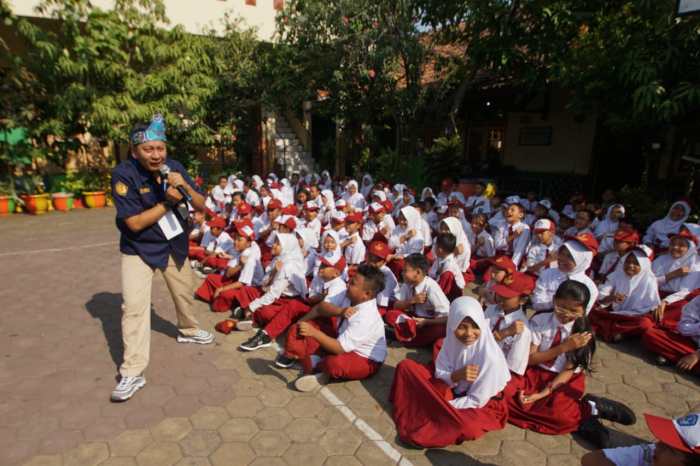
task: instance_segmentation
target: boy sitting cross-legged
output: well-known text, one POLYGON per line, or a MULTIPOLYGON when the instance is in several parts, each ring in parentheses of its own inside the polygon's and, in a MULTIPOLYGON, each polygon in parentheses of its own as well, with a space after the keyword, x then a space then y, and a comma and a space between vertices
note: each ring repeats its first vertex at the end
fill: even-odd
POLYGON ((387 355, 387 349, 383 322, 377 309, 376 296, 384 287, 384 277, 380 269, 361 263, 350 280, 344 297, 339 296, 334 299, 335 303, 324 301, 318 304, 296 324, 291 327, 288 334, 284 357, 298 359, 302 364, 305 374, 295 381, 295 386, 299 391, 310 392, 331 379, 360 380, 369 377, 378 371, 387 355))

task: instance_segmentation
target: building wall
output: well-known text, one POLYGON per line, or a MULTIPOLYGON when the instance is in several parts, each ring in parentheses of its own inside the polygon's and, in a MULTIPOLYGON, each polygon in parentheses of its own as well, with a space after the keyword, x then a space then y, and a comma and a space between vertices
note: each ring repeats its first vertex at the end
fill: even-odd
POLYGON ((574 114, 566 109, 566 93, 561 90, 553 90, 550 99, 550 111, 543 117, 543 113, 508 113, 504 145, 503 164, 514 167, 522 171, 567 173, 574 174, 590 174, 592 154, 595 131, 595 117, 588 114, 583 121, 576 121, 574 114), (520 140, 523 130, 551 127, 551 145, 523 145, 520 140))
MULTIPOLYGON (((233 17, 240 17, 247 26, 258 28, 258 39, 270 41, 275 31, 275 17, 278 9, 284 4, 284 0, 164 0, 167 15, 173 25, 182 24, 189 33, 200 33, 204 27, 214 27, 218 32, 222 30, 220 20, 224 18, 225 13, 231 13, 233 17)), ((15 14, 25 16, 37 16, 34 9, 42 0, 9 0, 15 14)), ((91 0, 95 6, 105 9, 113 8, 114 0, 91 0)))

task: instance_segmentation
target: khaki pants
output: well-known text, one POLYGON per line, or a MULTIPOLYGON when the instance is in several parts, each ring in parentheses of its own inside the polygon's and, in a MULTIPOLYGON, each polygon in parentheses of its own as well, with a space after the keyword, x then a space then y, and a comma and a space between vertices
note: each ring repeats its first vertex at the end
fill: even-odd
MULTIPOLYGON (((122 312, 122 335, 124 346, 124 359, 120 369, 121 376, 133 376, 140 375, 148 365, 150 350, 151 312, 151 297, 153 277, 156 271, 148 265, 137 255, 122 254, 121 259, 122 293, 123 297, 122 312)), ((177 327, 183 335, 192 336, 200 327, 193 313, 193 274, 187 259, 179 269, 171 255, 166 268, 162 273, 174 302, 177 316, 177 327)))

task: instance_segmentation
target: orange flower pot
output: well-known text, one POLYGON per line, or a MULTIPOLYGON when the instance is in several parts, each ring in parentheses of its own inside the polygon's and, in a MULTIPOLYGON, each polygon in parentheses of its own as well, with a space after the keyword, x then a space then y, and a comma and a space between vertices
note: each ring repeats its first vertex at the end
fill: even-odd
POLYGON ((55 210, 63 212, 69 212, 73 207, 73 193, 52 193, 52 199, 53 205, 55 210))
POLYGON ((94 191, 92 192, 84 192, 83 195, 85 202, 85 206, 89 208, 101 208, 105 207, 106 201, 106 193, 103 191, 94 191))
POLYGON ((38 194, 36 195, 25 195, 21 196, 21 197, 25 204, 25 208, 28 213, 35 215, 40 215, 45 213, 48 211, 49 201, 49 194, 38 194))
POLYGON ((15 211, 15 203, 13 198, 9 196, 4 196, 0 196, 0 215, 9 215, 15 211))

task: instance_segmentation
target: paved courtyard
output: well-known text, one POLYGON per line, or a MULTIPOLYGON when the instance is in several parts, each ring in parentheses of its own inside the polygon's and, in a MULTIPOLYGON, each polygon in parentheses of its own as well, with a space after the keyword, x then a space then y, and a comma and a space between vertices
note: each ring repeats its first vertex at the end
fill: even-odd
MULTIPOLYGON (((0 218, 0 386, 0 466, 101 465, 105 466, 208 465, 430 465, 575 465, 589 447, 572 436, 545 436, 510 427, 479 440, 444 449, 422 450, 404 448, 397 441, 387 400, 395 365, 405 357, 427 360, 429 353, 391 347, 389 358, 377 376, 366 382, 335 383, 314 394, 300 394, 289 388, 297 372, 273 368, 274 348, 246 354, 236 351, 245 334, 217 335, 217 344, 206 347, 176 344, 173 307, 162 279, 156 279, 154 287, 151 362, 146 375, 149 385, 126 404, 108 402, 122 354, 120 322, 120 287, 118 241, 112 208, 49 214, 37 217, 21 215, 0 218)), ((641 416, 644 412, 667 416, 681 415, 700 405, 698 379, 652 365, 636 343, 613 346, 599 344, 596 372, 588 379, 588 391, 625 401, 635 409, 640 421, 633 427, 610 425, 620 445, 651 439, 641 416)), ((197 314, 205 327, 211 329, 224 315, 211 313, 205 304, 197 303, 197 314)))

